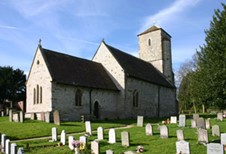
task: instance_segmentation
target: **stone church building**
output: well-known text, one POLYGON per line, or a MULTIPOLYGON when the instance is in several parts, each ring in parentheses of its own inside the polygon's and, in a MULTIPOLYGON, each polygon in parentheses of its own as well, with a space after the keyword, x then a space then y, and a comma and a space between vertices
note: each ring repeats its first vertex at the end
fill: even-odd
POLYGON ((31 66, 26 85, 27 91, 27 113, 35 113, 39 119, 43 113, 50 113, 58 109, 62 121, 69 121, 80 120, 81 115, 95 119, 113 119, 134 118, 138 115, 142 115, 145 117, 167 117, 173 115, 177 115, 178 109, 176 98, 176 88, 174 84, 174 75, 172 69, 171 46, 171 36, 161 28, 153 26, 150 28, 138 35, 139 45, 139 58, 135 57, 109 45, 102 40, 92 60, 88 60, 61 53, 44 48, 39 44, 37 49, 31 66))

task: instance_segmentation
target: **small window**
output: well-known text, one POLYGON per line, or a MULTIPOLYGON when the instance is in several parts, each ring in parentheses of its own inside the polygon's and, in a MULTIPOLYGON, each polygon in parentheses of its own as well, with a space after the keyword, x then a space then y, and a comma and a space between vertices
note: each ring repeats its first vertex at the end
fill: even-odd
POLYGON ((34 87, 33 92, 33 104, 36 104, 36 89, 34 87))
POLYGON ((139 94, 138 93, 136 89, 133 93, 133 107, 138 107, 139 94))
POLYGON ((42 87, 40 85, 40 104, 42 104, 42 87))
POLYGON ((82 102, 82 92, 79 88, 76 92, 75 97, 75 105, 77 106, 81 106, 82 102))
POLYGON ((148 46, 151 46, 151 42, 152 44, 150 37, 148 40, 148 46))
POLYGON ((39 86, 38 84, 36 90, 37 88, 37 104, 39 104, 39 86))
POLYGON ((37 60, 37 64, 41 63, 39 62, 41 61, 37 60))

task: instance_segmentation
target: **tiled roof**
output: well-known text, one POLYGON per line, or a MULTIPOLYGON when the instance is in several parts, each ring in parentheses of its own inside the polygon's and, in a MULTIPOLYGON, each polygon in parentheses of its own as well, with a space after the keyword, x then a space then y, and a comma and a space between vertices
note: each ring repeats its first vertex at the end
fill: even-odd
POLYGON ((161 28, 157 26, 153 25, 153 26, 143 32, 139 34, 138 35, 138 36, 151 32, 158 30, 162 30, 163 31, 168 35, 171 37, 166 31, 161 28))
POLYGON ((124 70, 126 74, 132 77, 142 80, 159 85, 172 88, 175 88, 175 86, 170 83, 163 75, 161 72, 160 72, 151 64, 138 58, 128 54, 113 47, 109 45, 108 45, 104 42, 107 47, 112 54, 124 70))
POLYGON ((118 89, 113 82, 102 65, 102 64, 98 63, 88 60, 71 56, 46 49, 40 47, 41 51, 46 62, 48 68, 53 79, 53 81, 60 83, 78 86, 85 87, 103 89, 114 90, 118 90, 118 89))

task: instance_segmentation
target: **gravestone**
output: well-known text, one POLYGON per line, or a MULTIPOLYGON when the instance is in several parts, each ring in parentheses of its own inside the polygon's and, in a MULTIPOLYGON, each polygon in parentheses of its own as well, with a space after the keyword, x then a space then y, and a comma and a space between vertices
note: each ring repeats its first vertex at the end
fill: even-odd
POLYGON ((10 115, 9 114, 9 108, 7 106, 6 111, 6 116, 10 115))
POLYGON ((176 144, 176 154, 190 154, 190 151, 189 142, 183 141, 177 141, 176 144))
POLYGON ((9 121, 12 122, 13 120, 13 113, 11 109, 9 111, 9 121))
POLYGON ((121 131, 121 142, 122 146, 124 146, 129 147, 130 145, 130 137, 128 132, 127 131, 123 131, 122 133, 121 131))
POLYGON ((62 144, 63 145, 67 144, 66 143, 66 135, 65 130, 62 130, 61 134, 61 138, 60 141, 62 144))
POLYGON ((193 114, 193 120, 195 120, 199 119, 199 114, 193 114))
POLYGON ((68 147, 72 150, 75 148, 73 147, 72 143, 74 139, 74 137, 73 136, 69 136, 68 139, 68 147))
POLYGON ((186 125, 186 116, 184 114, 180 114, 182 115, 179 115, 179 127, 185 127, 186 125))
POLYGON ((146 132, 146 135, 151 136, 153 135, 153 129, 151 124, 149 123, 148 123, 145 128, 146 132))
POLYGON ((23 111, 20 111, 19 114, 20 117, 19 118, 21 123, 25 122, 24 121, 24 115, 23 111))
POLYGON ((135 152, 131 151, 127 151, 122 154, 137 154, 135 152))
POLYGON ((46 123, 50 123, 50 112, 45 112, 45 121, 46 123))
POLYGON ((210 123, 210 119, 209 118, 205 121, 206 127, 206 129, 210 129, 211 125, 210 123))
POLYGON ((139 127, 143 127, 143 116, 137 116, 137 126, 139 127))
POLYGON ((212 136, 220 136, 220 129, 218 125, 213 125, 212 128, 212 136))
POLYGON ((226 145, 226 133, 222 133, 221 136, 221 144, 226 145))
POLYGON ((1 115, 3 118, 4 114, 4 111, 1 111, 1 115))
POLYGON ((176 124, 177 122, 177 117, 175 116, 171 116, 170 119, 170 123, 172 124, 176 124))
POLYGON ((102 127, 98 127, 97 130, 97 134, 98 140, 103 140, 104 138, 104 129, 102 127))
POLYGON ((87 141, 88 143, 87 138, 86 136, 80 136, 79 139, 79 141, 85 145, 86 148, 87 145, 87 141))
POLYGON ((15 113, 13 113, 13 121, 15 122, 19 122, 19 116, 17 112, 15 113))
POLYGON ((106 150, 106 154, 113 154, 115 153, 111 150, 106 150))
POLYGON ((86 121, 85 123, 86 133, 89 133, 87 134, 92 135, 92 133, 91 122, 90 121, 86 121))
POLYGON ((91 150, 92 154, 99 154, 100 152, 99 142, 95 141, 92 141, 91 144, 91 150))
POLYGON ((52 129, 52 141, 57 141, 57 129, 58 128, 54 127, 52 129))
POLYGON ((53 114, 54 118, 54 124, 59 125, 60 125, 60 115, 58 110, 55 110, 53 114))
POLYGON ((196 120, 197 124, 196 122, 197 128, 199 128, 205 129, 205 120, 203 118, 199 118, 196 120))
POLYGON ((183 130, 178 130, 176 131, 177 135, 177 140, 179 141, 184 140, 184 135, 183 130))
POLYGON ((6 136, 7 135, 3 134, 1 136, 1 152, 4 153, 5 151, 5 146, 6 136))
POLYGON ((35 120, 36 118, 36 114, 35 113, 31 113, 31 120, 35 120))
POLYGON ((224 148, 222 144, 216 143, 209 143, 211 144, 207 144, 207 154, 224 154, 224 148))
POLYGON ((167 126, 163 125, 161 126, 160 127, 160 137, 163 138, 168 138, 168 130, 167 126))
POLYGON ((204 143, 208 143, 208 133, 206 129, 203 129, 199 128, 198 131, 198 142, 204 143))
POLYGON ((116 136, 115 129, 111 128, 113 129, 109 129, 109 143, 112 144, 116 143, 116 136))
POLYGON ((41 121, 45 121, 45 112, 41 112, 40 115, 40 119, 41 121))
POLYGON ((192 118, 191 123, 191 128, 196 128, 196 120, 193 120, 192 118))
POLYGON ((10 150, 11 154, 17 154, 17 144, 16 143, 12 143, 11 146, 10 150))
POLYGON ((217 120, 223 121, 223 115, 220 111, 220 113, 217 113, 217 120))
POLYGON ((21 147, 20 147, 17 152, 17 154, 24 154, 24 149, 21 147))
POLYGON ((10 140, 8 139, 6 139, 5 144, 5 154, 10 154, 10 140))

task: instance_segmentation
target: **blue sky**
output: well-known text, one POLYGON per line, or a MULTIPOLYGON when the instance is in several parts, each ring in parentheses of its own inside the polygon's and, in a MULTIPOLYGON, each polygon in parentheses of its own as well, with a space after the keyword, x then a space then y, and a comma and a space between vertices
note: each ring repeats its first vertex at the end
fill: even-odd
POLYGON ((221 4, 222 0, 139 0, 47 0, 22 0, 18 1, 12 0, 0 0, 0 66, 11 66, 22 69, 26 74, 29 70, 40 38, 41 38, 43 47, 49 49, 84 58, 91 59, 102 39, 108 44, 136 56, 138 55, 138 43, 137 34, 145 30, 154 24, 160 26, 172 36, 172 49, 173 67, 175 71, 179 68, 180 64, 189 59, 204 42, 205 36, 204 30, 209 28, 209 24, 214 13, 214 9, 222 9, 221 4))

